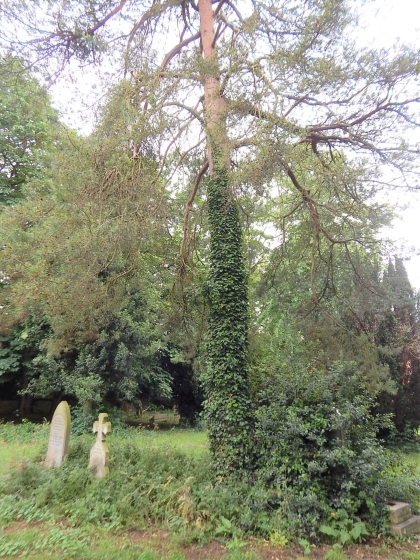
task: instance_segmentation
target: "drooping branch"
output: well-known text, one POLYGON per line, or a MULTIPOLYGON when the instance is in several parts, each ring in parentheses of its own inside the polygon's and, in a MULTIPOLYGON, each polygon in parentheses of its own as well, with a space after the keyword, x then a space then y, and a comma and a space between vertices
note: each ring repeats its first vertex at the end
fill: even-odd
POLYGON ((151 7, 143 14, 141 18, 132 29, 129 35, 127 42, 127 51, 129 50, 136 34, 147 22, 151 20, 159 17, 169 8, 175 6, 182 6, 184 0, 167 0, 169 1, 159 4, 154 2, 151 7))
POLYGON ((310 196, 310 191, 301 185, 295 174, 289 165, 285 161, 282 164, 286 172, 293 184, 301 194, 303 202, 307 205, 309 211, 317 232, 323 234, 330 243, 346 245, 347 243, 359 241, 358 239, 353 237, 344 239, 336 239, 330 234, 322 224, 317 207, 318 205, 314 198, 310 196))
POLYGON ((186 46, 192 42, 200 38, 200 34, 198 31, 197 33, 183 40, 167 53, 162 62, 159 69, 159 73, 160 75, 174 57, 181 52, 182 48, 186 46))
POLYGON ((197 109, 197 105, 201 102, 201 98, 195 107, 193 108, 186 105, 178 101, 172 101, 166 102, 162 104, 162 107, 178 107, 190 113, 192 117, 198 121, 202 126, 205 126, 205 122, 202 116, 198 113, 197 109))
POLYGON ((121 1, 118 5, 93 27, 87 31, 88 34, 93 36, 96 31, 100 28, 104 26, 110 19, 122 10, 127 1, 128 0, 121 0, 121 1))
POLYGON ((164 186, 165 189, 170 185, 173 178, 183 162, 187 155, 197 149, 204 141, 204 139, 200 139, 196 144, 190 147, 186 150, 184 152, 174 167, 173 171, 172 172, 167 179, 164 186))
POLYGON ((183 236, 180 250, 181 268, 181 274, 185 273, 188 256, 187 246, 188 242, 189 234, 189 216, 191 209, 193 203, 202 179, 209 168, 209 164, 207 160, 201 168, 196 178, 193 189, 185 207, 184 221, 183 232, 183 236))

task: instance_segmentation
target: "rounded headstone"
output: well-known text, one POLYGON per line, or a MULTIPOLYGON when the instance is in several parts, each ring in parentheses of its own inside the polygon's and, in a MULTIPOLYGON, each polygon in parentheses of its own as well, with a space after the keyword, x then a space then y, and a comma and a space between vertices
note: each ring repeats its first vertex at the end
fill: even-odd
POLYGON ((68 403, 66 401, 62 401, 57 407, 54 413, 51 423, 49 442, 46 458, 43 464, 47 467, 60 466, 67 454, 71 423, 70 411, 68 403))

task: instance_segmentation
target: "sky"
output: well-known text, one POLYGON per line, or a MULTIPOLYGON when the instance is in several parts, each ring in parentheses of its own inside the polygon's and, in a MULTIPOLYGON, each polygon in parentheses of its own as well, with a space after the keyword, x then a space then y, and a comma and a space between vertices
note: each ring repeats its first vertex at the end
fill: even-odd
MULTIPOLYGON (((410 44, 420 49, 420 0, 351 0, 359 7, 360 20, 356 38, 360 45, 378 48, 391 48, 398 43, 410 44)), ((89 72, 79 75, 78 83, 72 87, 62 81, 55 86, 52 91, 53 103, 59 110, 64 121, 71 126, 85 132, 91 130, 95 108, 103 93, 97 78, 89 72), (83 107, 76 99, 80 99, 79 90, 82 90, 85 103, 83 107)), ((420 193, 409 193, 401 192, 389 195, 389 203, 399 208, 401 219, 395 220, 393 229, 383 232, 383 236, 389 236, 404 248, 404 255, 408 249, 412 248, 412 257, 405 264, 411 283, 416 289, 420 289, 420 229, 418 225, 420 221, 420 193)))
MULTIPOLYGON (((362 44, 378 48, 390 48, 398 42, 415 46, 420 50, 420 0, 378 0, 374 2, 366 2, 361 11, 362 17, 360 22, 361 26, 359 39, 362 44)), ((406 248, 413 247, 415 253, 410 260, 404 262, 411 282, 415 288, 420 289, 420 193, 405 193, 401 191, 390 197, 390 202, 398 206, 407 206, 400 211, 401 219, 395 221, 393 231, 389 232, 391 237, 406 248)), ((417 139, 420 141, 420 131, 417 139)))

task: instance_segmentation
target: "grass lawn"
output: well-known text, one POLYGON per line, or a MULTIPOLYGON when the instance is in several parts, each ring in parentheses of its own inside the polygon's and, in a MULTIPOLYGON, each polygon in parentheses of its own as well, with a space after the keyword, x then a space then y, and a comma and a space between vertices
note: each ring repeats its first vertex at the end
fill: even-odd
MULTIPOLYGON (((368 560, 420 560, 420 540, 390 541, 386 540, 374 541, 361 545, 354 545, 339 552, 326 544, 310 548, 310 554, 305 556, 304 545, 283 543, 275 535, 268 542, 258 538, 244 541, 239 538, 233 539, 205 540, 200 544, 189 538, 188 532, 170 530, 170 524, 159 526, 147 521, 131 526, 120 527, 102 526, 96 522, 86 523, 82 526, 67 516, 61 518, 37 515, 37 503, 27 503, 25 513, 20 513, 12 519, 7 519, 6 509, 14 507, 13 500, 19 500, 19 496, 0 497, 0 558, 10 559, 27 558, 31 560, 40 560, 46 558, 88 560, 266 560, 296 560, 308 557, 325 560, 363 559, 368 560)), ((133 430, 111 434, 106 438, 111 453, 125 439, 129 439, 131 444, 148 453, 168 457, 176 450, 198 460, 208 454, 207 434, 190 430, 174 429, 167 431, 133 430)), ((13 426, 0 424, 0 479, 6 480, 7 474, 13 470, 21 471, 24 463, 42 460, 46 452, 49 430, 48 426, 40 426, 35 429, 32 425, 13 426)), ((408 458, 420 473, 420 454, 410 454, 408 458)), ((181 506, 185 505, 187 497, 178 491, 174 499, 176 504, 182 498, 181 506)), ((93 443, 95 437, 87 434, 81 438, 93 443)), ((77 436, 70 439, 70 448, 77 443, 77 436)), ((150 479, 150 489, 155 491, 158 486, 150 479)), ((98 492, 102 488, 98 482, 98 492)))
MULTIPOLYGON (((164 431, 142 430, 137 433, 134 438, 135 443, 142 447, 147 446, 153 448, 163 446, 169 446, 177 449, 195 457, 199 457, 208 453, 208 443, 206 433, 190 430, 173 429, 164 431)), ((107 440, 111 446, 113 436, 111 433, 107 440)), ((113 437, 119 437, 115 435, 113 437)))
POLYGON ((49 430, 49 426, 36 425, 34 431, 34 425, 28 423, 17 426, 10 424, 0 424, 0 476, 4 475, 12 468, 17 468, 25 461, 32 461, 39 455, 42 450, 47 448, 49 430))
MULTIPOLYGON (((31 425, 16 426, 0 424, 0 476, 6 474, 10 468, 17 467, 25 461, 34 461, 41 453, 47 449, 48 443, 49 426, 39 426, 35 433, 31 430, 31 425)), ((132 442, 141 448, 159 448, 168 446, 184 452, 193 457, 200 457, 208 453, 208 441, 205 433, 192 430, 173 429, 161 431, 140 429, 131 431, 129 436, 132 442)), ((112 450, 112 442, 121 438, 121 434, 110 433, 107 438, 108 445, 112 450)), ((72 442, 72 436, 70 436, 70 447, 72 442)), ((92 446, 95 440, 92 436, 92 446)))

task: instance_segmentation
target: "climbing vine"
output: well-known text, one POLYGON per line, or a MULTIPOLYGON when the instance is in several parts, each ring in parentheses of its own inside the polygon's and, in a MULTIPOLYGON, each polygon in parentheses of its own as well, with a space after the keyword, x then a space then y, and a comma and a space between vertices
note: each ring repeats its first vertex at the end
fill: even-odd
POLYGON ((209 313, 209 331, 207 348, 208 364, 205 382, 206 400, 205 409, 208 426, 210 445, 215 468, 219 475, 223 476, 248 470, 252 462, 251 442, 252 432, 252 408, 249 390, 247 359, 248 313, 247 281, 242 250, 242 233, 237 206, 228 185, 228 169, 218 168, 211 177, 208 188, 208 205, 210 236, 209 313))

